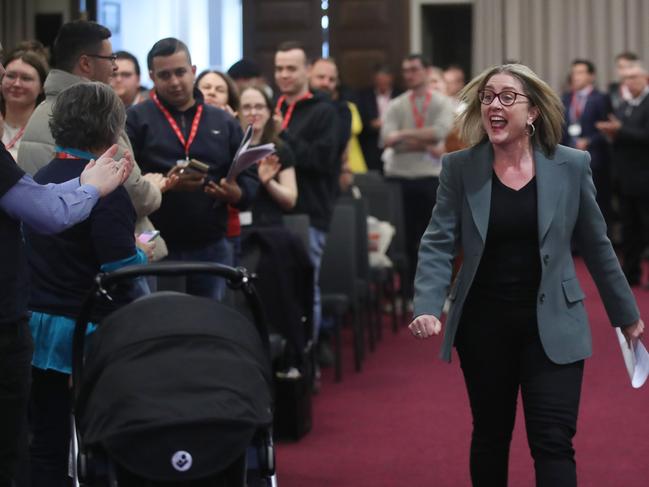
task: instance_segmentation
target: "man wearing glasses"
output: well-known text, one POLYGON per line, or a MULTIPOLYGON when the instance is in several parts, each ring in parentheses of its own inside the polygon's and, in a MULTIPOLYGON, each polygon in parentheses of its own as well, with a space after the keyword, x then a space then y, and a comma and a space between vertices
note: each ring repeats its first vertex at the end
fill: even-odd
MULTIPOLYGON (((34 111, 25 129, 17 159, 18 165, 26 172, 33 175, 53 159, 56 151, 54 141, 49 128, 49 122, 53 104, 58 94, 66 88, 79 82, 96 81, 108 84, 117 68, 116 57, 112 52, 111 33, 107 28, 94 22, 80 20, 64 24, 57 35, 52 48, 53 62, 54 69, 50 70, 44 84, 45 100, 34 111)), ((125 185, 137 214, 136 233, 154 229, 147 216, 158 209, 161 203, 162 191, 166 190, 168 180, 159 174, 143 177, 137 163, 125 185)), ((166 243, 157 237, 154 248, 143 248, 151 260, 157 260, 167 255, 166 243)), ((119 156, 127 150, 133 154, 128 138, 124 131, 118 142, 120 149, 119 156)))
POLYGON ((51 160, 54 155, 54 142, 48 126, 53 103, 59 92, 72 85, 86 80, 103 82, 108 84, 116 68, 115 60, 110 39, 111 33, 108 29, 94 22, 74 21, 62 26, 55 40, 52 51, 54 69, 49 72, 44 85, 46 100, 36 108, 27 125, 18 155, 18 163, 21 168, 32 175, 51 160))
POLYGON ((110 82, 114 90, 127 108, 142 102, 148 99, 148 93, 146 89, 140 85, 141 76, 140 67, 137 58, 132 54, 126 51, 119 51, 115 53, 117 68, 110 82))

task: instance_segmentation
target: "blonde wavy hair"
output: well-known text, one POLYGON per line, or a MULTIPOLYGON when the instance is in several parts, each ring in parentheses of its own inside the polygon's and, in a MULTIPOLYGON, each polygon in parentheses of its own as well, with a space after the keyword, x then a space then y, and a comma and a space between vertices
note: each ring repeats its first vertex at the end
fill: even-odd
POLYGON ((478 94, 495 74, 507 74, 519 80, 523 88, 523 94, 527 95, 531 105, 537 107, 539 111, 539 115, 534 124, 536 129, 532 137, 532 145, 539 145, 546 155, 550 155, 554 152, 562 137, 562 127, 564 119, 564 109, 561 100, 552 88, 527 66, 520 64, 506 64, 493 66, 487 69, 468 83, 458 95, 461 101, 466 104, 466 108, 459 115, 456 123, 459 129, 462 140, 471 146, 476 145, 486 139, 487 135, 481 119, 481 105, 478 94))

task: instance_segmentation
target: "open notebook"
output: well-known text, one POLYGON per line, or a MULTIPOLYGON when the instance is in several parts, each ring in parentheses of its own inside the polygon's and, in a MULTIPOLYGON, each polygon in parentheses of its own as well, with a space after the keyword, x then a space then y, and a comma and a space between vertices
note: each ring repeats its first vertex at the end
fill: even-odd
POLYGON ((275 152, 275 145, 271 143, 250 147, 254 132, 252 125, 248 125, 240 145, 235 155, 225 180, 229 182, 234 181, 240 173, 249 167, 254 164, 275 152))

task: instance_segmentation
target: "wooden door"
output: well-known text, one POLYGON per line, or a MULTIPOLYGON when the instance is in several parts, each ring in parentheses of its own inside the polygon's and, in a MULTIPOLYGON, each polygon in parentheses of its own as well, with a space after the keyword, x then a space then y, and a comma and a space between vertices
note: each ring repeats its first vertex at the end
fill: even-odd
POLYGON ((273 84, 273 76, 274 54, 278 45, 285 41, 298 41, 304 45, 310 59, 321 56, 323 37, 321 23, 321 0, 243 0, 243 47, 244 57, 256 61, 261 67, 268 82, 273 84))
POLYGON ((344 83, 351 88, 360 89, 371 85, 373 69, 377 64, 385 64, 390 66, 398 79, 402 59, 409 53, 409 2, 405 0, 329 0, 330 53, 336 60, 344 83))

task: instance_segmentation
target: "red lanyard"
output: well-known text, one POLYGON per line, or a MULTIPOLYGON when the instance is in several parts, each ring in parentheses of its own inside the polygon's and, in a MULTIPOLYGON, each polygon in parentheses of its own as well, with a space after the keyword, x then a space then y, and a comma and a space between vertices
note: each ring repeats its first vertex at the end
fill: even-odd
POLYGON ((419 129, 423 128, 425 124, 425 117, 427 110, 432 98, 432 93, 427 90, 421 113, 417 108, 415 101, 415 95, 413 91, 410 96, 410 100, 412 112, 416 127, 419 129))
POLYGON ((25 131, 25 127, 22 127, 18 132, 4 147, 8 150, 14 147, 16 143, 20 140, 23 135, 25 131))
MULTIPOLYGON (((312 98, 313 96, 312 92, 307 92, 299 98, 294 101, 289 105, 285 115, 283 115, 282 123, 281 127, 284 131, 288 126, 292 117, 296 104, 300 101, 312 98)), ((281 109, 282 105, 286 100, 286 95, 282 95, 278 100, 275 109, 276 114, 282 116, 281 109)))
POLYGON ((197 108, 196 113, 192 122, 189 138, 186 140, 178 125, 169 112, 161 103, 158 98, 156 93, 152 90, 151 94, 151 98, 156 105, 164 115, 172 129, 176 135, 184 149, 187 161, 189 158, 189 150, 196 136, 199 124, 202 114, 204 106, 200 103, 197 108))
POLYGON ((573 92, 571 103, 571 111, 574 117, 574 122, 579 122, 582 113, 585 107, 586 101, 587 103, 587 98, 590 94, 592 90, 592 87, 590 87, 580 95, 582 96, 578 96, 578 92, 573 92))
POLYGON ((82 158, 72 154, 65 152, 58 152, 54 155, 56 159, 65 159, 78 160, 82 158))

